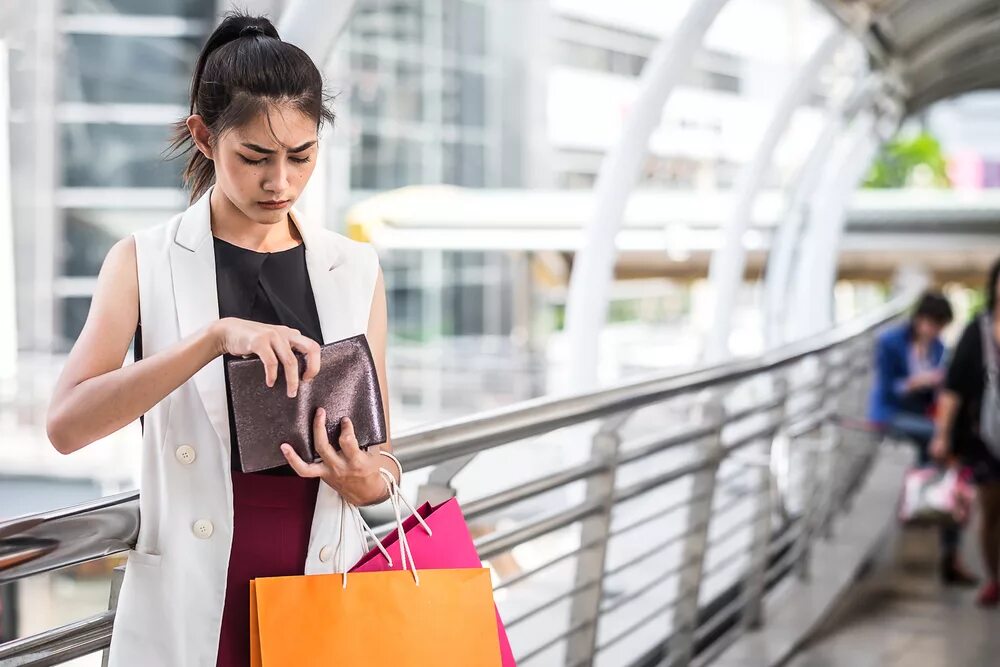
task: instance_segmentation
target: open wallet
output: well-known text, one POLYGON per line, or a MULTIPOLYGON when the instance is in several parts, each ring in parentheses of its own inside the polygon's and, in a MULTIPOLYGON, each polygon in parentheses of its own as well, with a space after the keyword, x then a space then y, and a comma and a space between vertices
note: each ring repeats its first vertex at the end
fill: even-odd
MULTIPOLYGON (((386 442, 386 428, 381 393, 374 361, 365 334, 360 334, 321 346, 319 374, 308 382, 300 382, 296 398, 288 398, 284 374, 280 367, 274 387, 266 387, 264 363, 257 357, 227 360, 229 386, 242 472, 255 472, 286 465, 287 461, 279 448, 282 443, 288 442, 305 462, 320 460, 314 444, 312 423, 317 409, 322 407, 326 412, 327 437, 335 450, 339 450, 340 420, 346 415, 351 421, 361 449, 386 442)), ((305 355, 296 352, 300 378, 306 369, 305 355)))

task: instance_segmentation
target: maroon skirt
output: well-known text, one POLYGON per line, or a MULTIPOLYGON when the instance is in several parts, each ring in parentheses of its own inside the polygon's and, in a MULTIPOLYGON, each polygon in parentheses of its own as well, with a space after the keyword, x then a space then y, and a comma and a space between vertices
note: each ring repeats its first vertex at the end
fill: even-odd
POLYGON ((245 473, 234 470, 232 474, 234 517, 234 533, 228 571, 226 593, 216 667, 247 667, 250 663, 249 609, 249 581, 256 577, 303 575, 319 480, 298 477, 245 473))

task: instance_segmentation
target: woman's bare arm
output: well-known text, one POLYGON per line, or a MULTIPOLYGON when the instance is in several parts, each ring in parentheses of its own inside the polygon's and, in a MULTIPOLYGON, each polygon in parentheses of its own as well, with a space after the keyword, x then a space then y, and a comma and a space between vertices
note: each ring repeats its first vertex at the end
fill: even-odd
POLYGON ((70 353, 53 392, 47 418, 47 432, 52 445, 61 453, 68 454, 120 429, 135 420, 189 379, 200 369, 220 354, 214 323, 156 354, 126 367, 122 365, 138 321, 139 296, 134 239, 130 236, 114 244, 104 261, 86 322, 70 353))
POLYGON ((953 391, 945 389, 940 392, 936 409, 935 426, 935 432, 930 445, 931 455, 939 459, 945 459, 952 454, 951 432, 955 417, 961 404, 961 397, 953 391))

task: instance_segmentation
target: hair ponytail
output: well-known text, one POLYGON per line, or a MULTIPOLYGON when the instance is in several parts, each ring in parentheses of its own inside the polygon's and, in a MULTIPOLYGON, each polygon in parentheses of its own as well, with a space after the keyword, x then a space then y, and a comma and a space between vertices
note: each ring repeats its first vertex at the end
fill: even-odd
MULTIPOLYGON (((281 40, 275 27, 268 18, 233 11, 228 13, 203 46, 191 82, 189 115, 197 114, 202 117, 214 140, 225 131, 242 125, 259 113, 265 113, 277 102, 290 103, 300 111, 316 119, 318 128, 324 121, 332 123, 335 117, 328 105, 329 97, 323 91, 322 75, 306 53, 297 47, 281 40)), ((215 181, 215 164, 196 147, 184 118, 174 123, 168 152, 172 153, 168 159, 191 152, 182 174, 184 185, 190 189, 189 202, 194 203, 215 181)))

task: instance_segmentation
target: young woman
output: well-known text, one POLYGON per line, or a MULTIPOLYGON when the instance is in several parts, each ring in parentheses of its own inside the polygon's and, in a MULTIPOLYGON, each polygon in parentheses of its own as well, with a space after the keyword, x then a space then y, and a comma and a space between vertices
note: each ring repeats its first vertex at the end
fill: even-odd
POLYGON ((325 104, 320 71, 302 50, 281 40, 268 19, 230 13, 208 39, 199 58, 192 82, 190 116, 178 124, 174 146, 192 150, 184 175, 191 192, 191 207, 162 225, 140 231, 114 245, 104 262, 86 325, 71 352, 52 399, 48 422, 49 439, 62 454, 76 451, 144 415, 139 527, 136 547, 130 551, 118 603, 110 652, 111 666, 249 665, 249 580, 255 577, 334 572, 341 547, 349 564, 362 555, 363 545, 352 529, 339 533, 342 502, 363 505, 379 502, 389 494, 378 470, 386 464, 377 447, 361 452, 349 421, 343 421, 338 453, 327 440, 324 413, 317 410, 311 427, 323 461, 308 464, 279 442, 289 465, 267 473, 241 474, 224 361, 230 357, 256 355, 263 359, 269 388, 282 373, 289 397, 319 372, 319 345, 365 332, 375 360, 385 407, 388 403, 385 371, 386 305, 381 269, 373 247, 309 224, 293 207, 317 164, 319 128, 334 117, 325 104), (135 332, 137 363, 121 366, 135 332), (295 351, 305 355, 307 368, 300 379, 295 351))
POLYGON ((965 327, 950 363, 938 407, 935 434, 932 443, 932 453, 939 459, 957 458, 972 467, 981 511, 980 534, 982 555, 988 579, 979 595, 978 602, 984 606, 996 606, 1000 601, 1000 501, 1000 461, 991 453, 979 435, 979 422, 986 378, 985 345, 1000 345, 1000 259, 991 268, 986 285, 986 309, 965 327), (989 340, 985 340, 981 333, 984 319, 990 332, 989 340))

